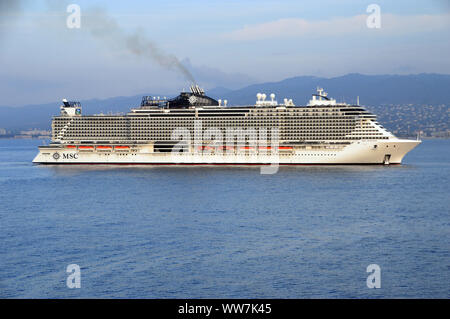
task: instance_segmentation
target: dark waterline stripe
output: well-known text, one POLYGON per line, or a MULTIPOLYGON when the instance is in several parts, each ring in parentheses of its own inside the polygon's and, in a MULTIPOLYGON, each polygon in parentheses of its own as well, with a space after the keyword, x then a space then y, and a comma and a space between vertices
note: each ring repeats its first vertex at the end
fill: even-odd
MULTIPOLYGON (((111 166, 120 165, 133 165, 137 166, 142 165, 148 165, 171 166, 262 166, 275 165, 270 163, 89 163, 85 162, 79 163, 63 163, 33 163, 39 165, 107 165, 111 166)), ((323 165, 332 166, 341 166, 345 165, 347 166, 352 165, 356 166, 365 165, 387 165, 385 166, 394 165, 401 165, 401 163, 391 163, 387 164, 381 163, 294 163, 296 164, 288 163, 280 163, 276 165, 285 166, 302 166, 306 165, 313 166, 319 166, 323 165)))

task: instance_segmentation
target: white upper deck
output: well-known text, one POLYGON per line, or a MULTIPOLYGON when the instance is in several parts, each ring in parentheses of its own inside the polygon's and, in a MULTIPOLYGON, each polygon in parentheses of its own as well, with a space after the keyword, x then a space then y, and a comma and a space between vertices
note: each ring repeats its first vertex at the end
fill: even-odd
POLYGON ((320 106, 335 105, 337 104, 335 99, 333 99, 326 97, 329 95, 322 89, 324 88, 317 87, 317 94, 313 94, 312 99, 309 101, 308 106, 320 106))

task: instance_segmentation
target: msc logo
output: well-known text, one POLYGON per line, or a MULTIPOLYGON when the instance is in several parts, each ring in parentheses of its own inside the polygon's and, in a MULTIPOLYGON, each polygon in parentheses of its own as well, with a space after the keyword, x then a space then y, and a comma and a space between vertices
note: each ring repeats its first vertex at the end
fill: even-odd
POLYGON ((63 154, 63 159, 78 159, 78 154, 74 153, 71 153, 67 154, 63 154))
POLYGON ((56 160, 58 160, 60 158, 60 154, 56 152, 53 154, 53 158, 56 160))

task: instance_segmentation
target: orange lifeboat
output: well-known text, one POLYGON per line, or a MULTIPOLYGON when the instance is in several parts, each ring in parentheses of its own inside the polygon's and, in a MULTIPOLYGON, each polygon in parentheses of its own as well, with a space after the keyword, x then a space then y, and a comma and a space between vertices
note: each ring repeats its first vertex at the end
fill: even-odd
POLYGON ((104 150, 111 150, 112 148, 112 146, 103 145, 99 145, 98 147, 97 145, 97 149, 104 150))
POLYGON ((66 145, 66 148, 71 149, 76 149, 76 146, 74 145, 66 145))
POLYGON ((81 149, 85 149, 83 150, 87 149, 90 150, 94 148, 93 146, 85 145, 81 145, 77 148, 81 149))
POLYGON ((292 150, 293 148, 294 147, 286 146, 280 146, 279 149, 282 150, 292 150))
POLYGON ((221 146, 220 145, 219 150, 234 150, 234 147, 230 146, 221 146))
POLYGON ((121 150, 127 150, 131 148, 128 146, 115 146, 114 148, 118 150, 120 149, 121 150))

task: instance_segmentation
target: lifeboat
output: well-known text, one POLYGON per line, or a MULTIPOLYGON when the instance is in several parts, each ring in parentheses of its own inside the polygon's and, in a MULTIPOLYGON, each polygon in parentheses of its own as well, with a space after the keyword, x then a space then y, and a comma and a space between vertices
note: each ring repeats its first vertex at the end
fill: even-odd
POLYGON ((115 146, 114 148, 118 150, 127 150, 131 148, 128 146, 115 146))
POLYGON ((262 150, 270 150, 273 148, 271 147, 266 147, 260 146, 259 149, 262 150))
POLYGON ((66 148, 71 149, 76 149, 76 146, 74 145, 66 145, 66 148))
POLYGON ((208 146, 200 146, 199 145, 198 150, 214 150, 214 147, 208 146))
POLYGON ((94 147, 89 145, 80 145, 78 148, 81 150, 90 150, 94 149, 94 147))
POLYGON ((279 149, 282 150, 292 150, 293 148, 294 147, 286 146, 280 146, 279 149))
POLYGON ((243 146, 245 147, 240 147, 241 150, 253 150, 254 148, 255 147, 243 146))
POLYGON ((102 150, 111 150, 112 148, 112 146, 103 145, 99 145, 98 147, 97 145, 97 149, 102 150))
POLYGON ((219 150, 234 150, 234 147, 230 146, 219 146, 219 150))

